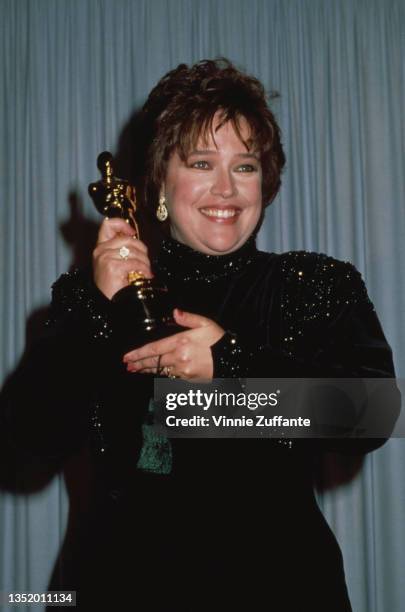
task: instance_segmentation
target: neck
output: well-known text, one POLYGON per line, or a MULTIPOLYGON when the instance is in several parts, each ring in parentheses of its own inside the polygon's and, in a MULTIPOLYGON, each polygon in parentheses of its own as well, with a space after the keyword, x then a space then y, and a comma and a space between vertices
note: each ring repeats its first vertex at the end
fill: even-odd
POLYGON ((196 251, 187 245, 183 244, 171 237, 164 240, 154 266, 157 272, 168 279, 175 279, 182 282, 193 281, 200 281, 211 282, 237 273, 246 267, 256 257, 257 253, 255 242, 255 236, 252 235, 242 246, 230 253, 219 255, 211 255, 196 251))

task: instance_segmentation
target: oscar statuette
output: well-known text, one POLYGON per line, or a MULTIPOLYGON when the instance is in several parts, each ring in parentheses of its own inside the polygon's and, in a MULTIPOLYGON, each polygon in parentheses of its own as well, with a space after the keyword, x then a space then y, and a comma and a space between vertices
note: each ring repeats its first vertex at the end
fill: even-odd
MULTIPOLYGON (((120 335, 125 345, 124 350, 128 350, 160 338, 182 331, 181 327, 176 324, 172 315, 174 306, 171 302, 167 287, 159 283, 154 279, 145 278, 143 274, 132 270, 128 275, 128 285, 120 290, 111 298, 116 307, 121 328, 120 335)), ((122 218, 133 227, 135 238, 140 238, 136 212, 137 208, 135 188, 127 181, 114 176, 114 163, 113 156, 108 152, 103 152, 98 156, 97 164, 102 176, 100 180, 89 185, 89 194, 92 199, 97 210, 107 218, 116 217, 122 218)))

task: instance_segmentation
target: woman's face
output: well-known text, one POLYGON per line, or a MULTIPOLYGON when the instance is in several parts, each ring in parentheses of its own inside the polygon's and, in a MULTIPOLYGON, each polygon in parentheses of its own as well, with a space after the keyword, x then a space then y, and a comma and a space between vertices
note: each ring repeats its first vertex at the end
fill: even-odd
MULTIPOLYGON (((186 160, 182 161, 177 152, 173 153, 168 163, 165 182, 161 189, 166 198, 172 237, 196 250, 207 254, 218 255, 230 253, 243 245, 255 229, 261 214, 262 206, 262 172, 259 154, 253 151, 248 151, 238 136, 231 122, 228 122, 215 132, 219 119, 216 115, 213 124, 214 140, 210 134, 206 142, 200 137, 195 150, 190 152, 186 160)), ((241 136, 245 141, 249 141, 250 129, 246 120, 242 119, 240 123, 241 136)))

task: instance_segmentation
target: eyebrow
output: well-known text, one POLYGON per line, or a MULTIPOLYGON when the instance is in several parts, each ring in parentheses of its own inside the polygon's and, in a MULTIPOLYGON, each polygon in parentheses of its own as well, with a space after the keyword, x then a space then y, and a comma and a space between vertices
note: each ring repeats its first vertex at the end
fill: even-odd
MULTIPOLYGON (((195 155, 199 155, 203 154, 205 155, 216 154, 219 152, 216 150, 210 150, 206 149, 208 150, 194 150, 189 153, 189 156, 195 155)), ((236 157, 247 158, 252 158, 257 160, 259 157, 259 153, 251 153, 247 152, 245 153, 238 153, 237 152, 236 157)))

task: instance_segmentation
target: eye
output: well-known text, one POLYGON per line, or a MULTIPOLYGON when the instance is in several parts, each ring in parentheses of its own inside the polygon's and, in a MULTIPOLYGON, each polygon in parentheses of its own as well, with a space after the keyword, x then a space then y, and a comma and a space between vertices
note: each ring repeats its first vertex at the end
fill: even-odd
POLYGON ((236 171, 239 172, 248 173, 255 172, 257 171, 257 167, 255 165, 249 164, 242 164, 236 168, 236 171))
POLYGON ((199 160, 191 163, 190 166, 197 169, 204 170, 209 169, 209 167, 210 167, 208 162, 204 160, 199 160))

